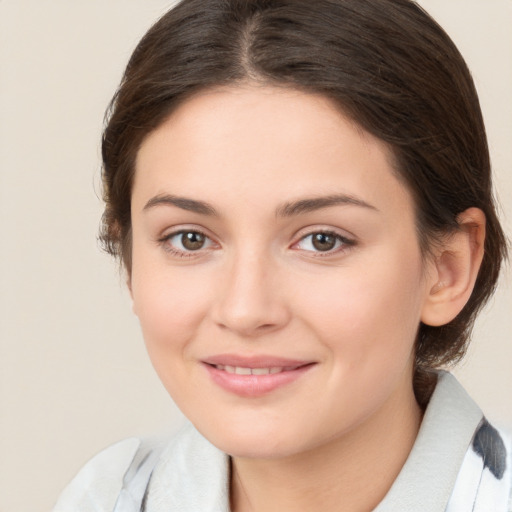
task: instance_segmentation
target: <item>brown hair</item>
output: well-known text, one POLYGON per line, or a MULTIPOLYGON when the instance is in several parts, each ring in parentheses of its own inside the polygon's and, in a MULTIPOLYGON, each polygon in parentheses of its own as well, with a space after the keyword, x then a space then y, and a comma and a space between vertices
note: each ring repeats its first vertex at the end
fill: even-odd
POLYGON ((457 215, 469 207, 482 208, 487 220, 484 258, 473 293, 463 311, 449 324, 439 327, 420 324, 417 340, 415 384, 418 400, 423 404, 432 383, 428 370, 457 361, 463 356, 475 316, 495 288, 501 262, 506 254, 506 241, 497 217, 493 200, 489 156, 484 126, 476 90, 464 60, 449 37, 435 21, 413 1, 404 0, 183 0, 156 23, 142 39, 131 57, 120 86, 111 103, 102 144, 105 209, 101 237, 107 251, 121 259, 127 271, 131 271, 131 227, 130 208, 135 156, 144 138, 164 121, 178 104, 198 91, 211 87, 249 81, 296 88, 326 95, 363 128, 388 144, 396 159, 397 174, 413 194, 417 210, 417 226, 420 243, 425 253, 438 236, 457 228, 457 215))

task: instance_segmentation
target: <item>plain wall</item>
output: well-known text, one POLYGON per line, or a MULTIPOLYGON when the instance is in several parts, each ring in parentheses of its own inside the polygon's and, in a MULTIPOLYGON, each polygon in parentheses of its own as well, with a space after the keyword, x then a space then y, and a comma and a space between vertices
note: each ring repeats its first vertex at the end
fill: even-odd
MULTIPOLYGON (((121 278, 113 262, 97 248, 96 235, 101 214, 99 144, 104 109, 116 87, 127 60, 140 36, 172 2, 160 0, 89 0, 77 3, 64 0, 0 0, 0 461, 0 512, 30 512, 49 510, 61 489, 87 459, 105 446, 124 437, 176 428, 181 417, 155 376, 145 353, 144 345, 121 278)), ((510 235, 512 222, 512 8, 511 0, 425 0, 420 2, 438 19, 459 46, 473 72, 481 96, 505 227, 510 235)), ((456 373, 490 418, 512 427, 512 342, 512 288, 509 270, 503 277, 497 295, 478 323, 468 358, 456 373)))

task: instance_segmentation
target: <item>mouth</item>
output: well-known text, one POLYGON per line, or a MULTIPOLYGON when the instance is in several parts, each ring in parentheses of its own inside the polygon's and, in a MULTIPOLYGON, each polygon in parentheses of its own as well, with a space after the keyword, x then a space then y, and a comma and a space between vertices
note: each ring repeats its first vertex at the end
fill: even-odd
POLYGON ((287 371, 291 371, 295 370, 301 366, 275 367, 271 367, 253 368, 240 366, 218 365, 214 365, 215 368, 221 371, 224 371, 231 374, 242 375, 271 375, 281 373, 287 371))
POLYGON ((218 356, 202 362, 213 381, 225 391, 244 397, 259 397, 270 393, 297 380, 307 373, 317 363, 308 361, 296 361, 265 357, 261 358, 249 358, 233 356, 218 356))

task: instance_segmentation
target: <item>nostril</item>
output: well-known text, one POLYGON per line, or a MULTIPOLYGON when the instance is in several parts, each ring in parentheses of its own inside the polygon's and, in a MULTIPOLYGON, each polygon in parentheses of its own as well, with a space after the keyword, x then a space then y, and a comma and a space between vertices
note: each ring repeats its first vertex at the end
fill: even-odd
POLYGON ((268 324, 264 324, 257 327, 257 329, 261 331, 263 330, 267 330, 271 329, 275 327, 275 324, 267 323, 268 324))
POLYGON ((260 322, 255 318, 229 318, 228 320, 224 319, 216 322, 217 326, 223 331, 233 331, 247 338, 256 337, 273 331, 283 326, 287 322, 260 322))

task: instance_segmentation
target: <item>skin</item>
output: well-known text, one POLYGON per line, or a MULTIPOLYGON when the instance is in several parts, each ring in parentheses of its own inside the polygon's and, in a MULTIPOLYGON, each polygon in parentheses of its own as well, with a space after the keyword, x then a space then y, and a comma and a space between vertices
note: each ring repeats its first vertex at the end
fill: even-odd
MULTIPOLYGON (((391 155, 385 145, 344 117, 327 98, 292 90, 250 85, 204 92, 186 101, 159 127, 146 138, 138 153, 132 199, 133 263, 129 286, 150 357, 162 382, 182 411, 212 443, 232 456, 233 466, 231 495, 233 511, 316 510, 320 501, 323 511, 338 510, 341 497, 346 511, 372 510, 386 494, 407 458, 421 422, 421 411, 414 398, 412 383, 414 338, 421 318, 432 314, 432 295, 439 292, 440 273, 434 261, 423 259, 417 240, 413 198, 394 173, 391 155), (298 379, 261 396, 239 396, 218 386, 205 368, 204 360, 220 354, 293 358, 312 364, 298 379), (331 197, 335 194, 346 200, 311 209, 283 207, 304 199, 331 197), (311 233, 331 232, 337 241, 331 251, 319 251, 312 243, 311 233), (186 250, 180 231, 204 233, 206 243, 197 250, 186 250), (169 196, 208 203, 201 209, 196 203, 168 200, 169 196)), ((449 264, 443 271, 443 282, 451 279, 449 264)))

